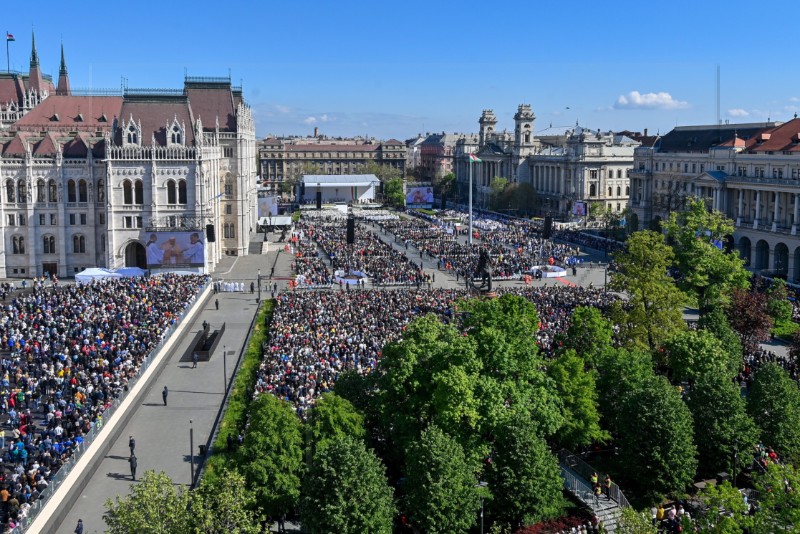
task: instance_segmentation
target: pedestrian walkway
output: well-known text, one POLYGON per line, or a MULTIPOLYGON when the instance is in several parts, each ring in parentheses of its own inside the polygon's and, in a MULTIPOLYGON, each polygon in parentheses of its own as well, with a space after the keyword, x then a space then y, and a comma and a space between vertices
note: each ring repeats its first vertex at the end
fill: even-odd
MULTIPOLYGON (((91 472, 85 474, 89 479, 82 493, 72 502, 63 502, 62 506, 70 508, 61 522, 61 528, 52 528, 49 532, 64 532, 82 517, 86 532, 105 531, 103 517, 106 499, 127 494, 131 489, 129 436, 136 439, 137 479, 149 470, 164 471, 176 484, 189 485, 191 476, 190 458, 199 461, 199 446, 208 444, 223 397, 224 388, 233 375, 238 357, 248 334, 257 309, 257 294, 250 294, 250 281, 256 281, 258 272, 269 273, 278 252, 270 254, 223 258, 212 277, 216 280, 230 280, 245 281, 246 292, 219 293, 211 296, 189 326, 189 330, 166 358, 162 368, 148 384, 146 392, 127 422, 117 433, 109 449, 91 472), (191 342, 206 320, 212 330, 219 329, 224 321, 226 327, 217 349, 208 362, 201 361, 193 370, 189 351, 191 342), (162 403, 163 386, 169 387, 168 406, 162 403), (193 435, 193 450, 190 451, 190 430, 193 435), (215 309, 214 300, 219 300, 219 311, 215 309), (189 354, 188 361, 180 361, 189 354)), ((282 257, 277 264, 283 269, 282 257)))

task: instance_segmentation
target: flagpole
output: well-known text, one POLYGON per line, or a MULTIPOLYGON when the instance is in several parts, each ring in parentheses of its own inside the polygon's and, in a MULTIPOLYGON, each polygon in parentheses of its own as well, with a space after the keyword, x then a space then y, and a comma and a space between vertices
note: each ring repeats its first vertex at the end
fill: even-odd
POLYGON ((469 233, 468 242, 471 246, 473 242, 473 223, 472 200, 472 192, 473 186, 472 165, 473 165, 471 153, 468 157, 469 165, 469 185, 468 202, 469 224, 469 233))
POLYGON ((7 73, 10 73, 10 68, 9 49, 9 42, 8 37, 9 33, 7 30, 6 46, 7 44, 7 73))

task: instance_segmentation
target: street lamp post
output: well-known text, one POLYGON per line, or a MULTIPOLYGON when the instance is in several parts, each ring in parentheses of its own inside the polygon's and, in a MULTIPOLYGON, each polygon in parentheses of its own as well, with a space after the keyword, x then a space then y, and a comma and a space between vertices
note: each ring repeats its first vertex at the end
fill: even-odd
POLYGON ((472 200, 473 179, 472 168, 472 163, 471 154, 468 156, 469 160, 468 167, 469 165, 469 180, 468 203, 469 230, 468 241, 469 245, 472 245, 473 241, 473 223, 472 200))
POLYGON ((261 272, 259 268, 258 270, 257 282, 258 286, 258 302, 260 302, 261 298, 261 272))
POLYGON ((190 439, 190 452, 189 456, 190 464, 190 489, 194 482, 194 466, 193 443, 193 423, 190 419, 190 429, 189 433, 190 439))
POLYGON ((488 482, 481 481, 474 486, 479 489, 479 493, 481 509, 480 514, 480 533, 483 534, 484 532, 484 499, 483 494, 480 488, 484 488, 488 486, 488 482))

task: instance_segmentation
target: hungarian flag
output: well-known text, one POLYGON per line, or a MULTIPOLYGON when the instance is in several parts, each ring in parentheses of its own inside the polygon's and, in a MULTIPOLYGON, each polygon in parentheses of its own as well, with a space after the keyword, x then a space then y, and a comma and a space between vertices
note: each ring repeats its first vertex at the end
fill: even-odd
POLYGON ((475 163, 479 163, 483 161, 477 157, 474 153, 470 153, 469 158, 470 163, 475 162, 475 163))
POLYGON ((15 39, 13 35, 7 32, 7 41, 12 42, 10 41, 15 41, 15 39))

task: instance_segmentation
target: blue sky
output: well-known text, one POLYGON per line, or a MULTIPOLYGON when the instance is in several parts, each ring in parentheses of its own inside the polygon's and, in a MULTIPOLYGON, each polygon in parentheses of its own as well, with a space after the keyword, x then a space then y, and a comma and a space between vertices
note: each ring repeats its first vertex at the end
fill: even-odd
POLYGON ((326 135, 362 135, 404 139, 422 132, 475 132, 482 109, 494 109, 500 128, 513 129, 513 115, 519 103, 530 103, 537 117, 535 130, 579 123, 588 128, 668 131, 676 125, 713 124, 716 118, 716 65, 721 69, 721 119, 737 123, 789 119, 800 107, 800 72, 796 61, 797 33, 793 28, 800 12, 800 3, 780 0, 762 6, 738 0, 674 0, 668 3, 616 1, 410 1, 397 2, 338 0, 189 2, 139 0, 135 2, 112 2, 58 9, 22 10, 36 14, 6 19, 6 30, 17 38, 10 45, 11 68, 27 71, 32 28, 44 72, 58 76, 59 46, 63 40, 72 87, 119 88, 123 76, 130 87, 182 87, 184 71, 193 76, 228 76, 243 85, 245 96, 256 114, 257 134, 310 134, 316 125, 326 135))

